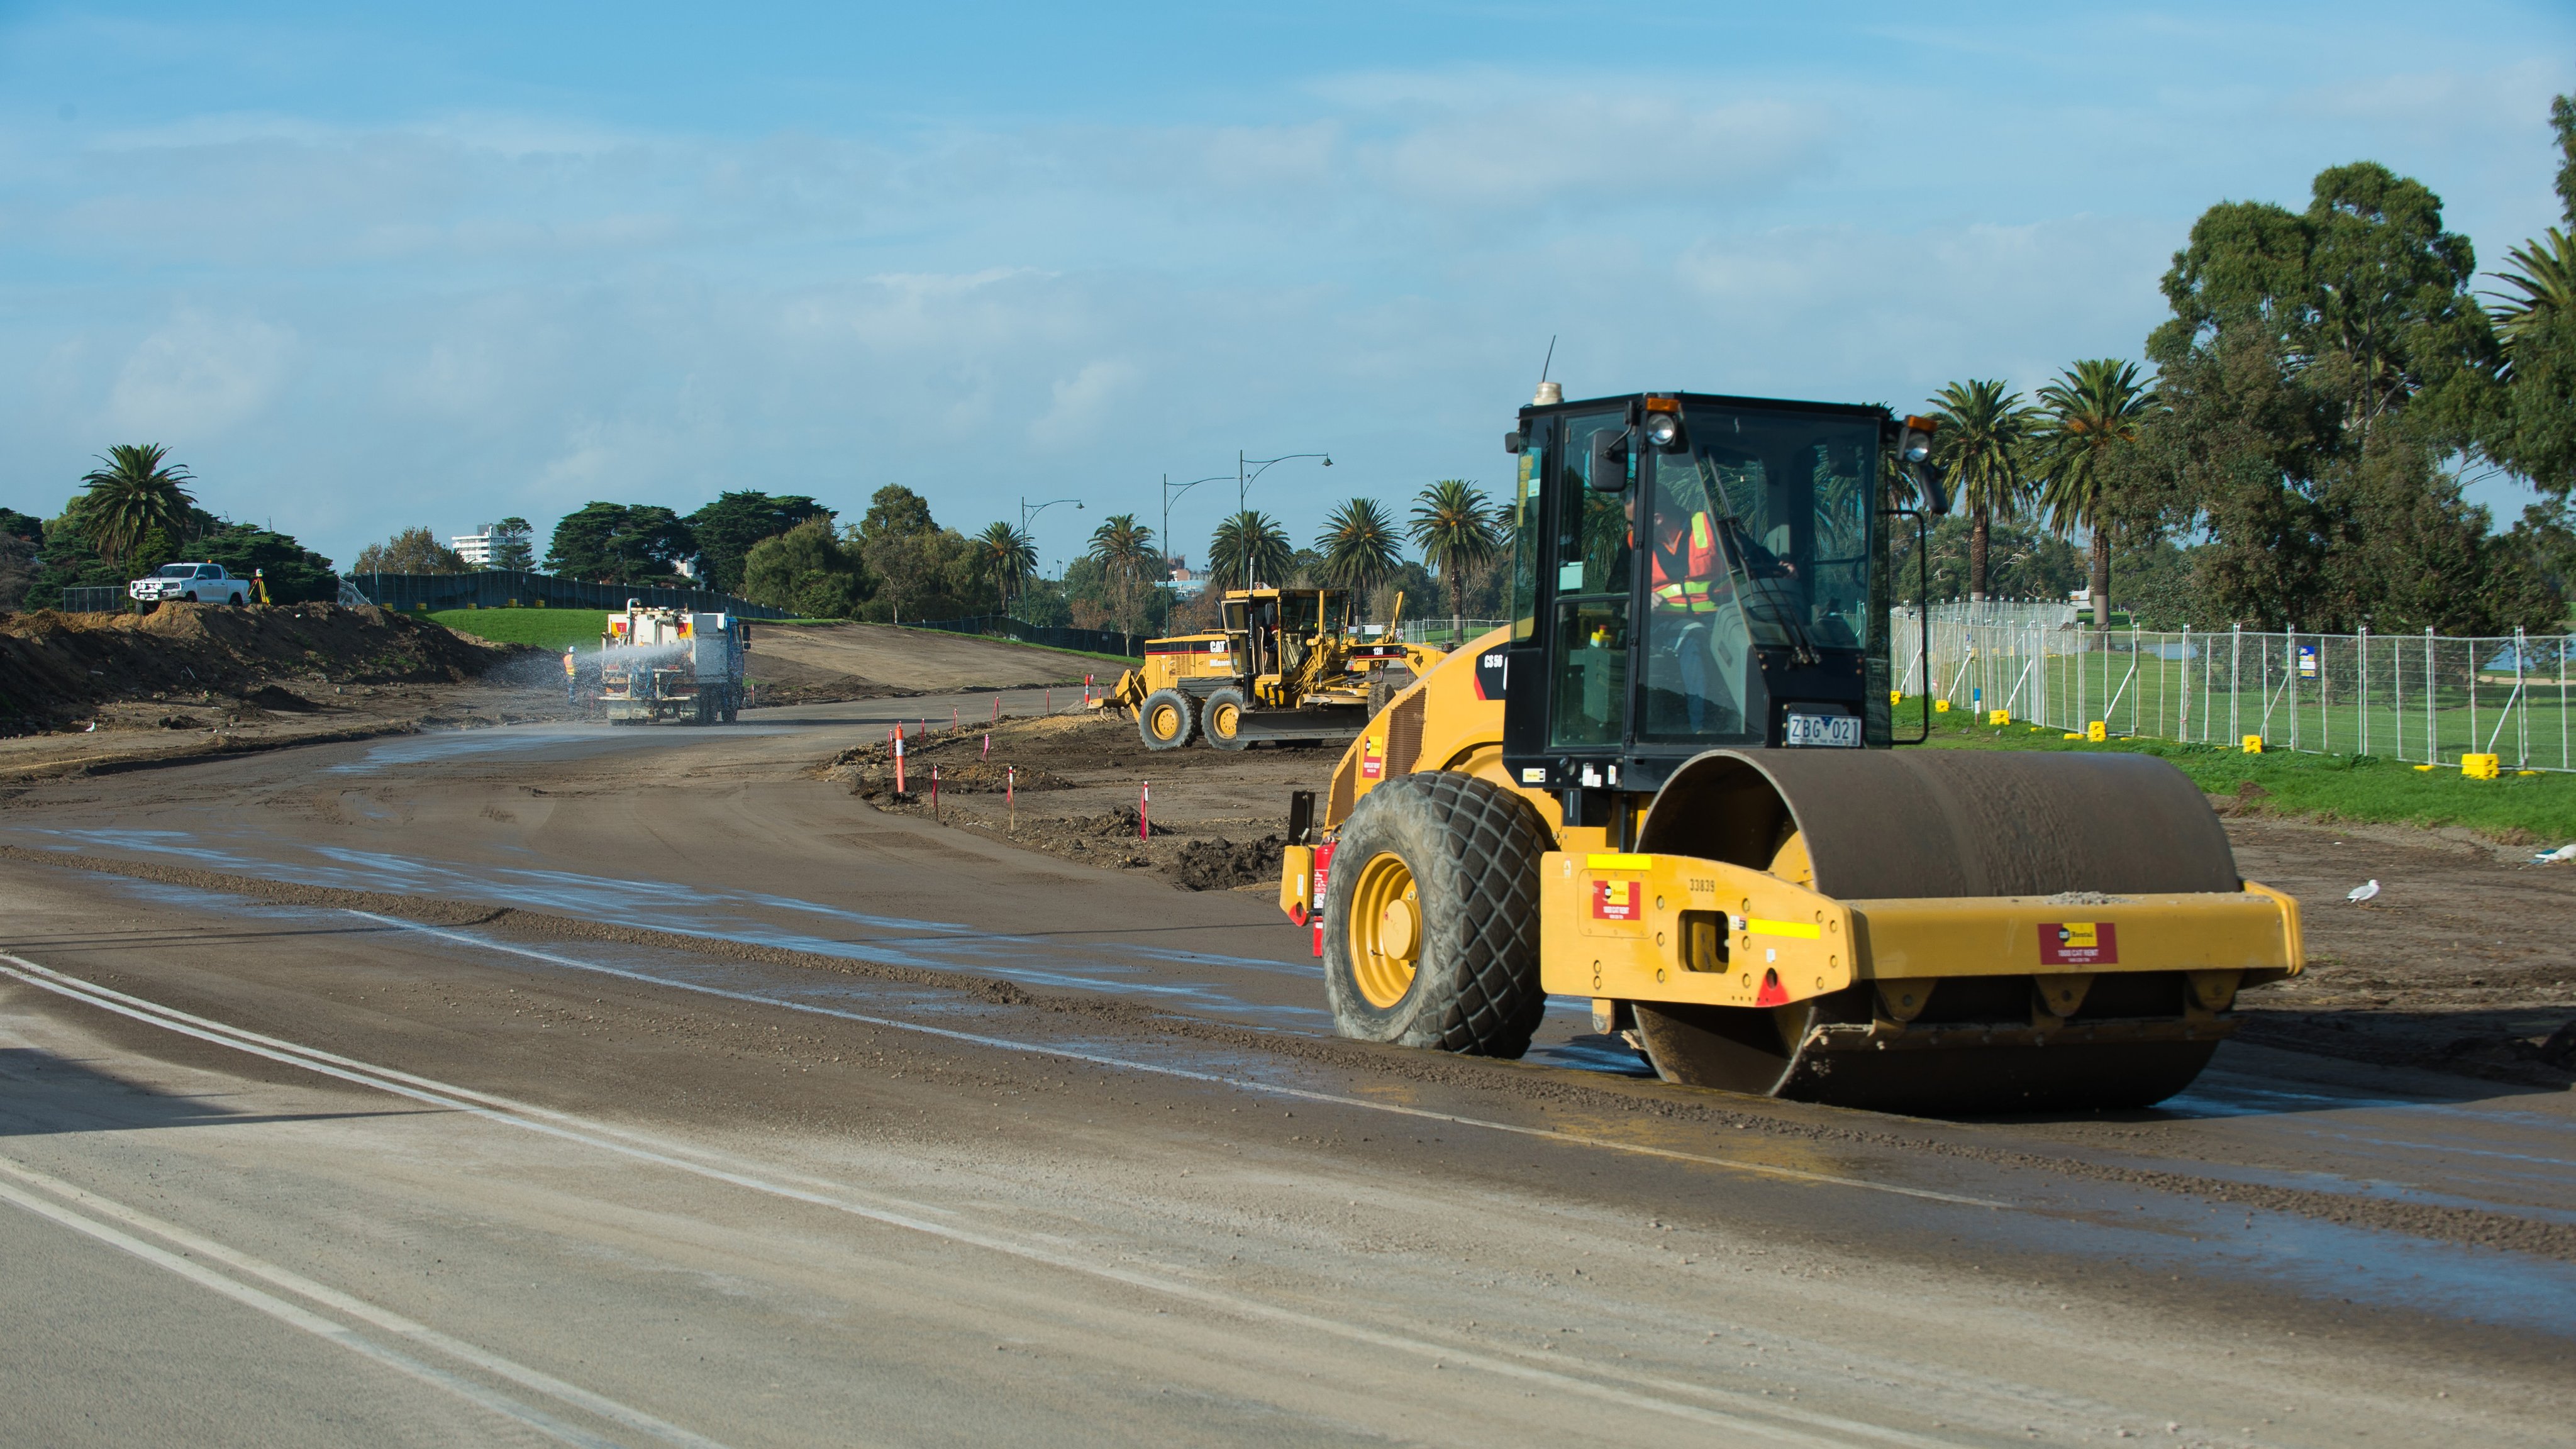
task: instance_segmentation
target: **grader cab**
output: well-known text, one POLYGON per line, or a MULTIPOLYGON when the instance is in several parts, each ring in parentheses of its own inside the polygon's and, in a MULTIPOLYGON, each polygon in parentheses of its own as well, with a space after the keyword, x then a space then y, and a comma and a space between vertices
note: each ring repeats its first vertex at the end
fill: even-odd
POLYGON ((1525 1050, 1550 994, 1590 999, 1597 1030, 1622 1035, 1667 1081, 1921 1114, 2149 1105, 2187 1087, 2234 1026, 2236 992, 2303 969, 2298 907, 2286 894, 2240 879, 2227 838, 2196 786, 2164 761, 2130 753, 1891 748, 1928 738, 1930 712, 1900 728, 1889 683, 1890 538, 1922 526, 1912 493, 1942 512, 1940 481, 1924 468, 1931 423, 1866 407, 1674 393, 1533 404, 1506 441, 1519 461, 1511 618, 1377 709, 1339 762, 1326 797, 1293 799, 1281 906, 1314 935, 1337 1028, 1349 1037, 1515 1058, 1525 1050))

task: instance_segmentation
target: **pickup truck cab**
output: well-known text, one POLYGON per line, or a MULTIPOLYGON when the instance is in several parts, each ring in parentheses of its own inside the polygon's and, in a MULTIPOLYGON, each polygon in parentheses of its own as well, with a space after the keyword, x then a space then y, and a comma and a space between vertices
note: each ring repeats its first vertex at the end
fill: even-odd
POLYGON ((251 593, 250 580, 229 576, 221 566, 210 562, 190 563, 182 562, 165 565, 152 576, 130 582, 128 594, 136 600, 151 604, 172 601, 245 605, 251 593))

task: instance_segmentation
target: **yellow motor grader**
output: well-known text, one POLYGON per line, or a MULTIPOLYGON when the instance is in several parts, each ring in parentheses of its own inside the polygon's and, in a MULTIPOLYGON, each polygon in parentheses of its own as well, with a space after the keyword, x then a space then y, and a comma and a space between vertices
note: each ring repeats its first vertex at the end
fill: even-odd
POLYGON ((1375 712, 1340 760, 1320 809, 1309 791, 1293 797, 1281 907, 1313 934, 1337 1028, 1346 1037, 1514 1058, 1526 1049, 1550 994, 1589 998, 1596 1030, 1623 1035, 1667 1081, 1917 1114, 2146 1106, 2185 1088, 2233 1029, 2237 992, 2302 970, 2300 916, 2290 896, 2240 878, 2223 830, 2195 785, 2163 760, 2125 752, 1892 749, 1930 737, 1930 709, 1901 727, 1889 682, 1890 540, 1901 526, 1921 544, 1923 512, 1946 511, 1941 480, 1924 465, 1932 423, 1875 408, 1678 393, 1533 403, 1506 440, 1519 462, 1511 622, 1448 658, 1375 712))
POLYGON ((1403 598, 1398 595, 1394 618, 1376 639, 1365 638, 1352 617, 1353 599, 1348 589, 1260 589, 1228 591, 1222 602, 1223 629, 1146 641, 1144 668, 1126 671, 1099 703, 1131 711, 1147 750, 1178 750, 1198 738, 1219 749, 1242 750, 1256 743, 1297 744, 1342 743, 1355 737, 1368 715, 1446 655, 1440 649, 1397 641, 1403 598))

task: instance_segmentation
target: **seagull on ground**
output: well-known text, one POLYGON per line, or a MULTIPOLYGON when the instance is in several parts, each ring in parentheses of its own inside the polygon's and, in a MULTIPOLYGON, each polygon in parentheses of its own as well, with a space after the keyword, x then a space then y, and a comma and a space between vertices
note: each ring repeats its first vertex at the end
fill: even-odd
POLYGON ((2364 903, 2375 897, 2380 891, 2380 883, 2374 878, 2348 892, 2347 900, 2356 904, 2364 903))

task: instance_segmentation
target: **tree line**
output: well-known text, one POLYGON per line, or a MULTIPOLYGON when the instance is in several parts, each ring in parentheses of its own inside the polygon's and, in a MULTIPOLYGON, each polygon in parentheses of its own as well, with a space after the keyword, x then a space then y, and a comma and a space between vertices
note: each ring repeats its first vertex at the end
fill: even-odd
MULTIPOLYGON (((1170 578, 1184 563, 1132 512, 1112 515, 1096 527, 1062 579, 1042 579, 1034 538, 1005 520, 968 536, 935 520, 928 500, 904 485, 882 486, 855 524, 809 496, 733 490, 688 515, 655 505, 592 501, 557 522, 542 560, 535 559, 531 525, 515 517, 491 526, 492 568, 531 568, 594 582, 638 586, 691 583, 805 616, 883 621, 928 620, 1009 612, 1030 622, 1145 633, 1212 622, 1216 598, 1242 583, 1352 589, 1381 617, 1398 590, 1423 600, 1443 587, 1456 614, 1495 608, 1493 572, 1507 540, 1498 512, 1471 483, 1451 478, 1424 488, 1408 521, 1401 523, 1377 500, 1355 497, 1338 505, 1311 546, 1299 548, 1276 519, 1255 509, 1231 515, 1215 528, 1206 552, 1209 592, 1195 618, 1182 608, 1170 578), (1403 557, 1407 542, 1420 548, 1422 564, 1403 557)), ((421 526, 361 551, 354 573, 459 573, 476 567, 421 526)))
MULTIPOLYGON (((1999 380, 1955 381, 1934 397, 1935 457, 1954 485, 1956 515, 1935 532, 1925 562, 1932 598, 2064 594, 2076 535, 2084 536, 2095 625, 2107 627, 2114 592, 2158 625, 2480 633, 2563 629, 2576 544, 2576 247, 2558 226, 2508 253, 2506 270, 2480 276, 2469 240, 2443 229, 2441 199, 2421 183, 2366 160, 2318 172, 2303 210, 2262 202, 2225 202, 2203 212, 2161 282, 2171 315, 2144 340, 2149 377, 2131 360, 2079 361, 2027 401, 1999 380), (2540 496, 2507 531, 2464 496, 2464 482, 2501 473, 2528 481, 2540 496)), ((2576 229, 2576 101, 2562 95, 2551 106, 2563 219, 2576 229)), ((1909 591, 1917 576, 1909 549, 1897 576, 1909 591)))

